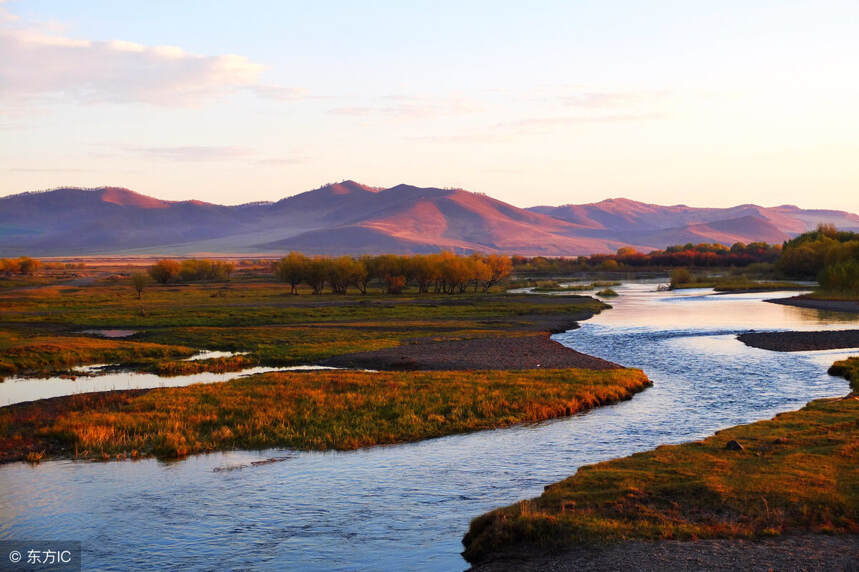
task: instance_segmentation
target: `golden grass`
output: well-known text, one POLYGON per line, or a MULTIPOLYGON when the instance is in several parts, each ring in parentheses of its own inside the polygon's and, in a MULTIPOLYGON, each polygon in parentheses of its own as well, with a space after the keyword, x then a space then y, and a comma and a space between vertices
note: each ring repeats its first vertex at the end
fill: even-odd
POLYGON ((192 348, 180 346, 169 346, 155 343, 68 336, 47 336, 25 337, 3 332, 0 337, 0 376, 20 374, 48 373, 62 371, 76 365, 88 363, 129 362, 146 359, 182 358, 189 356, 196 352, 192 348))
POLYGON ((351 372, 272 373, 215 384, 160 389, 76 395, 0 409, 0 459, 7 461, 23 459, 33 452, 47 451, 50 456, 103 459, 145 456, 176 457, 192 453, 239 448, 286 447, 304 449, 347 449, 430 438, 456 433, 547 420, 627 398, 651 384, 640 370, 615 369, 598 371, 573 370, 388 372, 351 372))
POLYGON ((831 375, 835 375, 843 377, 849 381, 854 392, 859 393, 859 357, 851 357, 844 360, 837 361, 829 368, 828 373, 831 375))
POLYGON ((712 537, 756 537, 803 531, 830 533, 859 533, 859 397, 852 395, 842 399, 817 400, 798 411, 781 414, 771 420, 730 428, 700 442, 660 447, 652 451, 580 468, 574 476, 551 486, 539 498, 498 509, 475 519, 464 539, 466 560, 479 563, 491 554, 520 546, 558 547, 627 539, 690 539, 712 537), (744 446, 742 451, 727 450, 725 444, 734 439, 744 446))

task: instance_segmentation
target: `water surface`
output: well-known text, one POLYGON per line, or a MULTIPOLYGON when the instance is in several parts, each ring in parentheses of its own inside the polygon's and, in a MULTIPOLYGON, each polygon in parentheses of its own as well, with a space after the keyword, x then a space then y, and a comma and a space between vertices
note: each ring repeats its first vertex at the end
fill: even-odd
POLYGON ((148 460, 116 463, 48 462, 34 467, 20 463, 0 467, 0 538, 62 538, 83 540, 85 567, 109 570, 182 568, 197 569, 253 568, 282 570, 463 570, 460 540, 472 518, 490 509, 540 494, 544 486, 573 474, 579 466, 671 443, 699 439, 725 427, 769 417, 799 407, 811 399, 846 394, 847 381, 826 375, 825 368, 850 351, 779 353, 747 347, 733 337, 746 330, 856 328, 859 317, 764 303, 760 300, 780 294, 712 295, 707 291, 654 292, 655 285, 634 284, 616 288, 622 295, 610 302, 616 307, 555 339, 581 351, 645 370, 656 385, 629 401, 553 422, 342 453, 294 452, 279 450, 202 455, 171 463, 148 460), (281 462, 223 471, 274 456, 288 456, 281 462))

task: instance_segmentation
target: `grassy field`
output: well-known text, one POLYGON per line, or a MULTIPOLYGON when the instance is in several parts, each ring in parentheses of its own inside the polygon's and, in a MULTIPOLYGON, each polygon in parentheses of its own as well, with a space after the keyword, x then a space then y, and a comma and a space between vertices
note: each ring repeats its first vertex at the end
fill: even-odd
POLYGON ((77 365, 97 363, 116 363, 151 364, 163 361, 189 357, 196 352, 191 348, 178 345, 166 345, 153 343, 121 341, 87 337, 44 335, 29 335, 7 331, 0 331, 0 376, 19 374, 64 372, 77 365))
MULTIPOLYGON (((0 408, 0 459, 5 461, 56 456, 99 459, 150 456, 168 457, 233 448, 295 447, 305 449, 343 449, 413 440, 548 419, 628 398, 650 384, 639 370, 538 369, 519 371, 481 371, 494 368, 491 342, 484 363, 468 371, 274 373, 209 385, 77 395, 0 408)), ((0 374, 53 374, 84 363, 120 363, 164 375, 236 370, 259 364, 278 366, 308 364, 339 355, 435 342, 525 336, 566 329, 610 306, 587 296, 510 295, 498 292, 452 295, 418 294, 387 295, 375 290, 365 295, 292 295, 288 286, 255 275, 252 280, 215 284, 147 286, 140 301, 126 278, 73 286, 59 284, 0 292, 0 374), (247 352, 236 356, 190 362, 182 360, 199 349, 247 352), (104 339, 81 333, 92 328, 134 330, 132 338, 104 339)))
MULTIPOLYGON (((702 441, 673 446, 662 446, 648 452, 580 468, 574 476, 551 486, 538 498, 496 510, 474 520, 464 540, 466 560, 477 563, 491 554, 517 548, 551 548, 629 539, 690 539, 714 537, 762 537, 794 532, 859 533, 859 398, 855 393, 845 398, 815 400, 799 411, 780 414, 773 419, 724 430, 702 441), (744 449, 728 450, 725 445, 735 439, 744 449)), ((859 357, 836 364, 834 372, 849 377, 853 391, 859 391, 859 357)))
POLYGON ((275 447, 307 449, 349 449, 380 444, 404 442, 526 422, 538 422, 628 398, 651 384, 640 370, 618 369, 597 371, 568 369, 564 370, 401 372, 368 373, 352 372, 270 373, 213 385, 199 384, 185 387, 89 394, 0 408, 0 461, 38 460, 45 456, 102 459, 151 456, 176 457, 194 453, 237 448, 252 449, 275 447))
POLYGON ((117 362, 132 365, 138 369, 166 373, 235 369, 258 363, 275 366, 306 364, 340 354, 381 349, 419 341, 519 335, 554 329, 552 323, 572 324, 609 306, 589 297, 545 297, 497 293, 456 295, 408 294, 393 296, 374 291, 366 295, 291 295, 288 285, 256 278, 250 281, 215 284, 147 286, 140 301, 127 281, 104 281, 82 286, 55 285, 0 292, 0 375, 44 375, 62 373, 72 366, 91 363, 117 362), (191 365, 176 361, 193 353, 191 348, 249 352, 240 359, 205 361, 191 365), (133 337, 121 340, 106 340, 80 334, 90 328, 120 328, 138 331, 133 337))

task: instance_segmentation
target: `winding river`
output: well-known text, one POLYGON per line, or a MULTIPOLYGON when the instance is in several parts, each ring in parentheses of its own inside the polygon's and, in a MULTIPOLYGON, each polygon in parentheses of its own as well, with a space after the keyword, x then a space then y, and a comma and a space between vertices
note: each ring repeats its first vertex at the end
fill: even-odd
POLYGON ((201 455, 170 463, 151 460, 103 463, 53 461, 34 466, 18 463, 0 467, 0 539, 82 539, 84 567, 104 570, 241 568, 313 570, 462 570, 468 566, 458 553, 470 519, 490 509, 540 494, 544 486, 572 474, 579 466, 651 448, 701 438, 727 426, 768 418, 779 412, 798 408, 813 398, 845 395, 848 383, 825 373, 828 365, 851 351, 777 353, 747 347, 734 338, 737 333, 750 330, 857 328, 859 316, 822 312, 761 302, 787 293, 715 295, 710 291, 655 292, 655 284, 625 284, 611 309, 582 324, 582 328, 554 336, 559 342, 600 357, 645 370, 656 385, 626 402, 547 423, 347 452, 297 452, 278 450, 201 455), (279 462, 251 464, 272 457, 279 462))

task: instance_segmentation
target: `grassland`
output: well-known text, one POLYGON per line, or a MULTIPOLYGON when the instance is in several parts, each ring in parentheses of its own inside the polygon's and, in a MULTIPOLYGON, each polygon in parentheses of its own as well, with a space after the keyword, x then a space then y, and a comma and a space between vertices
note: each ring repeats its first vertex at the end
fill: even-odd
POLYGON ((48 335, 29 335, 8 331, 0 331, 0 381, 4 375, 51 373, 64 372, 77 365, 97 363, 118 363, 137 364, 142 367, 163 361, 189 357, 196 352, 189 347, 141 342, 133 342, 84 337, 48 335))
POLYGON ((483 349, 475 362, 441 371, 272 373, 218 384, 76 395, 0 408, 0 460, 37 459, 54 456, 95 459, 152 456, 167 457, 234 448, 293 447, 307 449, 342 449, 415 440, 461 432, 544 420, 627 398, 650 384, 644 374, 568 350, 546 340, 550 332, 567 329, 609 306, 587 296, 510 295, 498 292, 454 295, 417 294, 387 295, 375 290, 365 295, 293 295, 288 286, 258 276, 233 283, 147 286, 140 301, 126 280, 95 281, 84 285, 55 285, 0 292, 0 374, 53 374, 81 364, 113 362, 164 375, 236 370, 258 364, 280 366, 316 363, 329 358, 407 346, 432 357, 432 348, 478 341, 483 349), (498 372, 500 339, 521 338, 513 345, 530 347, 542 369, 523 370, 515 365, 498 372), (182 360, 198 349, 246 352, 235 356, 192 362, 182 360), (131 339, 104 339, 81 333, 94 328, 135 330, 131 339), (582 369, 598 362, 601 371, 582 369))
POLYGON ((419 342, 522 335, 567 328, 609 306, 588 297, 563 298, 493 293, 457 295, 405 294, 393 297, 376 291, 365 295, 290 295, 288 285, 256 280, 219 284, 147 286, 140 301, 128 283, 103 281, 83 286, 55 285, 0 292, 0 375, 44 375, 62 373, 72 366, 91 363, 120 362, 147 371, 185 373, 190 371, 237 369, 252 364, 279 366, 313 363, 336 355, 394 347, 419 342), (191 348, 249 352, 240 359, 203 361, 192 365, 175 361, 192 353, 191 348), (131 339, 105 340, 79 333, 90 328, 124 328, 138 331, 131 339))
POLYGON ((443 372, 328 372, 263 374, 219 384, 78 395, 0 408, 0 461, 62 457, 100 459, 153 456, 178 457, 192 453, 238 448, 253 449, 273 447, 344 450, 373 445, 411 441, 457 433, 545 420, 628 398, 651 384, 640 370, 614 369, 600 371, 567 369, 561 370, 443 372))
MULTIPOLYGON (((466 559, 476 563, 518 547, 524 549, 568 548, 622 540, 694 539, 706 538, 757 538, 792 533, 859 534, 859 397, 854 393, 845 398, 815 400, 799 411, 780 414, 773 419, 721 431, 703 441, 674 446, 663 446, 648 452, 580 468, 574 476, 551 486, 538 498, 496 510, 474 520, 464 540, 466 559), (743 450, 725 448, 730 441, 738 441, 743 450)), ((834 364, 832 372, 849 377, 854 392, 859 390, 859 357, 834 364)))

